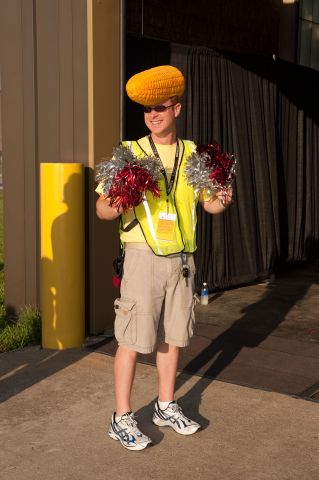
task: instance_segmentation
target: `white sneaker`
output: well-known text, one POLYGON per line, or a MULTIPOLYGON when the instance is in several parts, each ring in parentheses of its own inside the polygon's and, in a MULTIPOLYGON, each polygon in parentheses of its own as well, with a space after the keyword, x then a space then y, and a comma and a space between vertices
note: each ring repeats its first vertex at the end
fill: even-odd
POLYGON ((174 401, 172 401, 165 410, 161 410, 158 403, 156 401, 153 416, 153 423, 159 426, 169 426, 173 428, 177 433, 184 435, 190 435, 195 433, 201 427, 198 423, 188 418, 184 415, 180 406, 174 401))
POLYGON ((118 422, 115 421, 115 413, 113 413, 109 430, 108 435, 113 439, 120 442, 126 448, 130 450, 141 450, 146 448, 152 442, 150 438, 143 434, 139 429, 133 412, 129 412, 124 414, 118 422))

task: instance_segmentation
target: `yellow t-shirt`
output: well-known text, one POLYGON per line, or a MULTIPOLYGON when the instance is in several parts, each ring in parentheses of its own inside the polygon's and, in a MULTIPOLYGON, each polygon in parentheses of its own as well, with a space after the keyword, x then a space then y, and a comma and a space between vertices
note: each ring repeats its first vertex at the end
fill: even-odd
MULTIPOLYGON (((168 145, 159 144, 155 143, 156 148, 166 172, 167 177, 169 182, 174 166, 176 147, 176 143, 168 145)), ((122 242, 130 242, 145 243, 145 238, 142 232, 140 225, 137 225, 128 232, 121 232, 121 238, 122 242)), ((148 137, 143 137, 137 141, 144 151, 149 155, 153 155, 153 153, 149 142, 148 137)), ((135 218, 134 210, 130 209, 124 214, 125 221, 123 228, 129 225, 135 218)), ((210 196, 205 195, 200 195, 200 201, 206 201, 210 200, 210 196)), ((102 194, 102 183, 100 183, 95 190, 98 194, 102 194)), ((180 147, 180 161, 183 151, 181 141, 179 139, 180 147)))

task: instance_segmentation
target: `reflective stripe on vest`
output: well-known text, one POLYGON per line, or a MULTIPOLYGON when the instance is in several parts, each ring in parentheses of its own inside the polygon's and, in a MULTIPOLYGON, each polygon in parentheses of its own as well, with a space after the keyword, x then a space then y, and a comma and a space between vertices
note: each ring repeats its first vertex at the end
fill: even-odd
MULTIPOLYGON (((174 185, 167 201, 164 177, 162 176, 159 182, 159 186, 161 193, 160 197, 154 197, 150 192, 146 192, 146 199, 134 209, 135 215, 139 223, 146 241, 155 254, 164 256, 181 252, 194 252, 196 249, 196 208, 198 197, 195 193, 192 187, 187 184, 184 173, 184 170, 187 159, 195 149, 196 145, 192 142, 187 140, 180 140, 182 156, 178 168, 174 185), (167 212, 167 207, 170 213, 175 213, 177 218, 172 241, 158 239, 156 235, 159 217, 159 212, 167 212)), ((126 141, 121 144, 128 147, 138 157, 144 156, 145 153, 136 141, 127 142, 126 141)), ((125 220, 123 217, 123 224, 125 220)))

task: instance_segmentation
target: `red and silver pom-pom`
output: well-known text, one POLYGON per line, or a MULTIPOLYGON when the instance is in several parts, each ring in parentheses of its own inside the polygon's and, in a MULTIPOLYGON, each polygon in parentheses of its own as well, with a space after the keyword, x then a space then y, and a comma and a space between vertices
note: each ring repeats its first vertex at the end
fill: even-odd
POLYGON ((110 205, 118 208, 122 208, 124 212, 130 208, 133 208, 142 202, 145 195, 146 191, 150 191, 155 197, 160 197, 160 191, 158 187, 158 183, 160 176, 161 164, 155 157, 149 156, 137 158, 128 147, 119 146, 114 149, 112 159, 100 163, 96 168, 96 181, 102 183, 103 195, 110 199, 110 205))
POLYGON ((196 192, 204 190, 208 193, 215 193, 222 190, 226 191, 233 182, 235 175, 235 167, 237 159, 234 155, 227 152, 222 152, 217 142, 212 144, 202 145, 198 145, 195 152, 189 157, 185 168, 185 172, 187 183, 193 187, 196 192))

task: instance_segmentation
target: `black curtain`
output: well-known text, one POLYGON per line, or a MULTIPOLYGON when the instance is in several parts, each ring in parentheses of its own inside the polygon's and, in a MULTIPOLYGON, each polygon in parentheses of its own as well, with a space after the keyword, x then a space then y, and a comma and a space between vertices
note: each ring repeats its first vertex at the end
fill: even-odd
POLYGON ((292 262, 319 259, 319 212, 318 208, 319 194, 318 187, 319 179, 318 158, 319 150, 319 112, 318 91, 319 73, 312 70, 284 63, 278 65, 277 80, 278 90, 277 157, 281 193, 280 212, 281 240, 281 260, 292 262))
POLYGON ((264 278, 287 262, 318 258, 318 141, 317 95, 316 88, 318 77, 316 72, 309 72, 298 67, 259 58, 226 56, 207 48, 182 46, 173 44, 171 48, 171 63, 183 71, 187 80, 187 86, 183 101, 184 107, 179 126, 179 136, 202 144, 216 141, 221 144, 221 149, 238 154, 237 175, 235 185, 235 202, 225 214, 213 217, 198 209, 197 290, 203 281, 207 281, 210 289, 230 287, 264 278))

